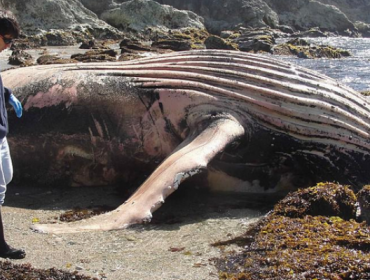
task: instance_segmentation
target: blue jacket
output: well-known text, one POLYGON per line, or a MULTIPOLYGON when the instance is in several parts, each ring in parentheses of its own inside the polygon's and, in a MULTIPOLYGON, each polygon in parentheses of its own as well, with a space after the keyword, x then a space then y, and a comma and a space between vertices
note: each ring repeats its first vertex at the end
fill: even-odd
POLYGON ((11 90, 3 86, 3 83, 0 75, 0 139, 2 139, 7 136, 8 130, 8 119, 6 107, 6 104, 9 100, 10 94, 12 93, 11 90))

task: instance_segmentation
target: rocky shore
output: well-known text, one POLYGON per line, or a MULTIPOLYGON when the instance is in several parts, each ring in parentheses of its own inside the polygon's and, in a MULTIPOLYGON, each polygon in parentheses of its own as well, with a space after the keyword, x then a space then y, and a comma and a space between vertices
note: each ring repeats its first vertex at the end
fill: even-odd
POLYGON ((58 46, 79 45, 83 48, 96 50, 86 54, 85 57, 77 55, 62 61, 57 57, 47 59, 41 58, 39 63, 63 63, 81 61, 95 61, 137 58, 144 52, 158 52, 208 48, 241 50, 251 52, 266 52, 274 54, 293 55, 303 58, 340 58, 351 54, 331 46, 313 46, 302 39, 297 41, 296 38, 312 37, 345 36, 355 37, 370 36, 370 23, 366 14, 370 4, 364 1, 351 2, 343 0, 280 1, 260 0, 249 1, 245 0, 213 1, 140 0, 120 1, 109 0, 103 1, 66 0, 45 2, 40 0, 23 1, 19 0, 2 0, 0 7, 11 10, 18 17, 24 35, 13 46, 14 54, 10 64, 28 66, 31 60, 26 49, 47 46, 58 46), (120 53, 114 53, 106 50, 112 41, 121 45, 120 53), (276 44, 276 38, 286 38, 287 44, 276 44))

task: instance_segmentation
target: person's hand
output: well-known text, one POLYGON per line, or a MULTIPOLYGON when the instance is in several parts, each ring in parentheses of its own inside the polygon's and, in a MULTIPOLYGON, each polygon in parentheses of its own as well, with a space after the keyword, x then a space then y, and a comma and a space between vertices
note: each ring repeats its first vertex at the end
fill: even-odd
POLYGON ((20 118, 22 115, 22 111, 23 111, 21 102, 12 94, 11 93, 9 100, 9 102, 13 107, 15 111, 17 117, 20 118))

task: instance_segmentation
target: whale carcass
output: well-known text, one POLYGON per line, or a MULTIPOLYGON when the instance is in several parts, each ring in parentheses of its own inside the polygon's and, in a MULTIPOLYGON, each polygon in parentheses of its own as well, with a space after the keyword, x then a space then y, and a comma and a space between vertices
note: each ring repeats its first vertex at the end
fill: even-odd
POLYGON ((263 192, 289 190, 322 181, 337 181, 359 187, 369 182, 370 128, 370 105, 365 98, 355 91, 321 74, 267 57, 234 51, 200 50, 172 53, 125 62, 37 66, 7 71, 2 74, 5 85, 11 88, 23 104, 25 112, 21 120, 10 118, 10 141, 17 179, 40 184, 103 185, 127 182, 130 175, 153 171, 150 175, 131 197, 114 211, 84 221, 67 224, 39 224, 34 227, 38 231, 55 233, 123 229, 132 224, 150 221, 152 214, 179 185, 185 179, 204 170, 208 172, 208 184, 221 188, 228 185, 240 191, 263 192))

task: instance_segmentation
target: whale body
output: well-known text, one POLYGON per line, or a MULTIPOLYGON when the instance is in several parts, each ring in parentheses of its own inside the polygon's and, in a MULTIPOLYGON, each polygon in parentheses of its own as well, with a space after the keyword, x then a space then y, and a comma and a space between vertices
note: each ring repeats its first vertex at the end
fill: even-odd
POLYGON ((133 224, 150 221, 152 214, 185 179, 201 172, 207 172, 207 184, 215 188, 260 193, 280 192, 308 186, 321 181, 335 181, 359 188, 370 181, 369 160, 370 104, 361 94, 322 74, 265 56, 234 51, 212 50, 199 50, 173 53, 123 62, 35 66, 6 71, 2 75, 5 86, 10 87, 24 105, 24 116, 19 120, 9 113, 10 131, 8 136, 17 180, 26 183, 84 186, 119 184, 128 185, 145 175, 150 175, 132 196, 114 211, 85 221, 68 224, 35 225, 35 230, 53 233, 121 229, 133 224))

